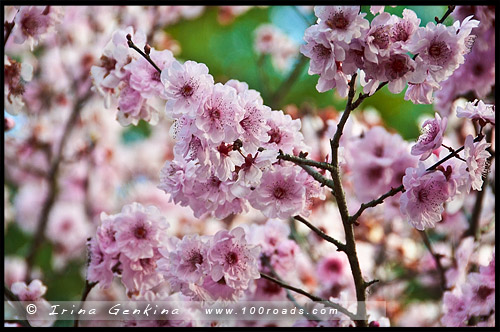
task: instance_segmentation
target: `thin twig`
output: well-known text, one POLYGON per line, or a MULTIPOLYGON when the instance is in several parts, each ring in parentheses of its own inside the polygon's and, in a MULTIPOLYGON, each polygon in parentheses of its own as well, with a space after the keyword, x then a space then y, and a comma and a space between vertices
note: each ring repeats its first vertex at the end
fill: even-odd
POLYGON ((440 282, 441 288, 443 292, 447 290, 445 274, 445 271, 441 263, 441 259, 442 255, 438 254, 435 253, 432 247, 431 243, 425 230, 423 231, 418 231, 422 238, 424 243, 431 255, 432 255, 437 267, 440 277, 440 282))
MULTIPOLYGON (((302 309, 303 309, 303 313, 304 317, 310 320, 320 321, 321 319, 315 315, 313 314, 308 313, 306 309, 296 301, 295 297, 291 294, 290 290, 286 288, 284 288, 285 291, 287 295, 287 297, 297 308, 302 309)), ((268 267, 273 277, 277 279, 279 281, 283 283, 284 282, 277 273, 271 264, 268 257, 264 255, 262 260, 265 266, 268 267)))
POLYGON ((441 19, 437 19, 439 18, 435 17, 435 20, 437 24, 442 24, 445 20, 454 10, 456 6, 454 5, 449 5, 447 10, 441 19))
POLYGON ((308 221, 300 215, 297 215, 292 218, 302 223, 312 230, 314 232, 320 237, 336 246, 338 251, 345 251, 345 244, 341 243, 340 241, 333 238, 328 235, 313 225, 308 221))
POLYGON ((73 327, 78 327, 79 323, 79 313, 78 315, 79 310, 83 308, 84 302, 85 302, 88 295, 95 285, 97 285, 97 282, 89 282, 87 279, 85 282, 84 290, 83 290, 79 308, 75 317, 74 323, 73 327))
POLYGON ((4 40, 4 49, 10 36, 15 25, 15 23, 14 19, 10 22, 5 21, 4 24, 5 31, 4 40))
POLYGON ((336 303, 323 299, 317 296, 311 294, 299 288, 289 285, 261 272, 260 275, 263 278, 273 282, 281 286, 282 287, 303 295, 316 302, 320 302, 325 306, 334 308, 343 313, 353 320, 356 318, 356 315, 351 312, 340 305, 336 303))
POLYGON ((53 159, 49 170, 47 176, 49 183, 49 188, 48 193, 43 205, 40 213, 34 238, 28 251, 26 260, 27 264, 26 277, 27 281, 31 280, 31 273, 33 266, 35 257, 41 244, 43 243, 45 230, 50 212, 55 202, 58 192, 58 172, 63 156, 63 152, 69 136, 76 123, 81 110, 85 104, 86 100, 94 93, 89 89, 86 94, 78 99, 64 128, 62 136, 58 146, 58 150, 53 159))
POLYGON ((319 162, 314 160, 303 158, 301 157, 288 154, 283 154, 281 150, 280 149, 280 153, 277 157, 277 159, 280 159, 293 162, 294 163, 300 165, 304 165, 316 167, 325 170, 332 170, 332 165, 329 163, 323 162, 319 162))
POLYGON ((160 74, 162 71, 151 58, 151 57, 140 49, 133 43, 132 38, 130 34, 129 33, 126 37, 129 48, 131 48, 135 50, 149 62, 160 74))

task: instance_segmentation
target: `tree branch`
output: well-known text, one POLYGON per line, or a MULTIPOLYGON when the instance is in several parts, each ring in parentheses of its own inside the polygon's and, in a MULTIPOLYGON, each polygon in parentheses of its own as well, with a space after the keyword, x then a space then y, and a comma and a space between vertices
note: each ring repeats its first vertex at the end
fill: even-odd
POLYGON ((261 277, 277 284, 282 287, 303 295, 316 302, 320 302, 325 306, 334 308, 343 313, 353 320, 356 318, 356 315, 351 312, 340 305, 330 301, 321 298, 311 294, 299 288, 294 287, 287 284, 268 275, 263 273, 259 273, 261 277))
POLYGON ((292 218, 302 223, 312 230, 314 232, 320 237, 336 246, 338 251, 345 251, 345 244, 344 244, 337 240, 331 237, 313 225, 308 221, 304 218, 299 215, 297 215, 292 218))
POLYGON ((97 282, 90 282, 87 280, 86 279, 84 289, 82 293, 82 296, 80 301, 80 305, 76 314, 73 327, 78 327, 79 323, 79 316, 78 311, 83 308, 84 302, 85 302, 88 295, 95 285, 97 285, 97 282))
MULTIPOLYGON (((144 52, 140 49, 133 43, 132 38, 130 34, 129 33, 126 37, 129 48, 131 48, 135 50, 149 62, 160 74, 161 72, 161 70, 151 58, 148 54, 144 52)), ((148 45, 146 45, 145 49, 147 49, 148 45)))
POLYGON ((422 238, 425 245, 430 253, 433 257, 437 267, 440 277, 440 283, 441 289, 443 292, 447 290, 448 289, 446 285, 445 271, 441 263, 440 258, 443 256, 435 253, 433 249, 430 241, 427 234, 424 229, 424 231, 418 231, 422 238))
POLYGON ((274 108, 279 108, 279 104, 284 96, 288 93, 298 77, 301 73, 303 68, 307 63, 309 59, 301 54, 300 53, 300 58, 296 64, 293 70, 289 75, 286 80, 281 83, 281 84, 275 92, 271 97, 270 105, 274 108))

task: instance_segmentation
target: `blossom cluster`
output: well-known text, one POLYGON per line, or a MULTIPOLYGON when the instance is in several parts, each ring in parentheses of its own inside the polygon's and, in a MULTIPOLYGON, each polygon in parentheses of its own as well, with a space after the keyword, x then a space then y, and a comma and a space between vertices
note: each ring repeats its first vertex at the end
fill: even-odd
POLYGON ((478 272, 472 272, 467 275, 463 283, 459 284, 450 291, 445 292, 443 298, 443 308, 444 314, 441 319, 443 325, 449 327, 464 327, 469 325, 484 326, 491 326, 491 320, 494 320, 495 306, 495 253, 487 266, 481 265, 478 272))
POLYGON ((102 214, 101 221, 95 236, 89 242, 89 267, 87 273, 87 279, 92 282, 98 282, 101 288, 108 288, 115 275, 119 275, 127 290, 127 296, 136 298, 144 296, 148 293, 156 295, 155 289, 161 288, 163 282, 167 282, 170 292, 179 292, 193 299, 208 301, 221 299, 234 300, 242 295, 252 280, 260 278, 258 268, 259 246, 248 244, 245 238, 245 232, 240 226, 230 231, 222 230, 212 236, 186 235, 181 239, 167 234, 168 223, 157 208, 153 205, 146 207, 139 203, 135 202, 123 207, 120 213, 112 215, 102 214))
MULTIPOLYGON (((445 202, 452 200, 457 195, 469 193, 471 189, 481 191, 483 186, 483 175, 489 171, 489 160, 491 153, 487 150, 491 145, 482 134, 476 140, 470 133, 465 139, 463 150, 463 158, 457 154, 457 158, 450 159, 442 163, 435 170, 430 167, 439 160, 444 159, 449 152, 455 152, 454 150, 448 151, 441 148, 443 137, 447 124, 447 117, 442 119, 436 112, 434 119, 426 120, 423 124, 424 133, 420 136, 416 144, 412 146, 411 153, 416 156, 420 155, 420 161, 416 167, 408 167, 402 180, 405 191, 401 196, 401 212, 408 217, 410 223, 417 229, 433 228, 436 222, 441 221, 445 202)), ((457 107, 457 117, 467 118, 479 123, 482 131, 484 126, 489 127, 495 123, 494 105, 487 105, 478 100, 467 103, 465 108, 457 107)))
POLYGON ((421 21, 411 9, 404 9, 402 18, 379 10, 379 14, 370 22, 364 18, 367 13, 360 13, 360 6, 315 6, 315 14, 318 19, 318 23, 308 28, 304 36, 306 44, 301 47, 301 52, 311 60, 308 74, 320 74, 316 88, 321 93, 335 88, 341 97, 346 97, 348 92, 348 83, 351 77, 358 69, 362 72, 364 92, 372 95, 382 82, 388 82, 389 92, 400 93, 408 85, 405 99, 418 103, 432 103, 432 93, 439 89, 439 83, 449 77, 464 61, 464 54, 469 52, 473 38, 470 34, 473 28, 478 27, 479 21, 466 17, 462 22, 456 21, 453 26, 448 27, 440 23, 429 22, 424 28, 419 26, 421 21))
POLYGON ((215 83, 206 65, 192 61, 182 63, 175 61, 161 72, 161 78, 167 98, 166 113, 176 120, 171 130, 177 140, 172 161, 167 161, 161 171, 159 188, 170 194, 171 200, 177 204, 191 207, 197 217, 209 212, 221 219, 231 215, 248 211, 248 203, 255 208, 261 210, 266 217, 284 219, 300 213, 307 215, 312 199, 324 197, 323 190, 303 169, 288 162, 276 160, 280 150, 285 153, 297 154, 308 149, 300 132, 301 122, 280 111, 273 111, 263 103, 263 99, 257 91, 250 89, 246 83, 231 79, 224 84, 215 83))

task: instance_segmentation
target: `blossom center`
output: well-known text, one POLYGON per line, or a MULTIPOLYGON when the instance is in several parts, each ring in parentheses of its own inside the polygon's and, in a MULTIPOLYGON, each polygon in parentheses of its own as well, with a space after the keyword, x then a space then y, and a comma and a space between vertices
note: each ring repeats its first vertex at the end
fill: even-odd
POLYGON ((276 187, 273 192, 274 197, 278 199, 283 199, 286 194, 286 190, 284 188, 280 187, 276 187))
POLYGON ((151 77, 152 80, 154 81, 161 82, 160 74, 159 72, 155 70, 152 74, 151 77))
POLYGON ((417 194, 417 200, 420 202, 425 202, 427 200, 428 196, 428 191, 425 189, 423 188, 419 190, 417 194))
POLYGON ((273 127, 268 133, 270 137, 269 143, 274 143, 279 144, 281 140, 281 134, 279 129, 274 129, 273 127))
POLYGON ((326 20, 325 24, 332 29, 334 29, 345 30, 347 27, 349 23, 348 19, 347 19, 342 11, 336 13, 327 20, 326 20))
POLYGON ((203 257, 200 252, 192 252, 190 257, 188 261, 195 267, 197 265, 199 265, 203 263, 203 257))
POLYGON ((183 97, 189 97, 193 95, 194 91, 193 87, 187 84, 181 88, 180 93, 183 97))
POLYGON ((221 115, 220 111, 218 109, 214 108, 215 109, 210 109, 209 112, 209 116, 213 119, 220 119, 220 115, 221 115))
POLYGON ((489 295, 492 294, 493 291, 494 290, 486 286, 483 285, 478 288, 477 294, 482 301, 486 300, 489 295))
POLYGON ((388 31, 389 27, 387 26, 381 26, 376 28, 376 29, 372 34, 373 38, 374 38, 373 42, 377 47, 381 49, 385 49, 388 48, 389 44, 389 36, 388 31))
POLYGON ((318 44, 313 47, 313 51, 321 58, 329 58, 331 54, 331 50, 321 44, 318 44))
POLYGON ((138 226, 140 227, 136 227, 134 231, 134 236, 138 239, 142 239, 146 238, 147 232, 146 228, 143 226, 138 226))
POLYGON ((234 252, 230 251, 226 256, 226 261, 229 265, 233 265, 237 263, 238 261, 238 255, 234 252))

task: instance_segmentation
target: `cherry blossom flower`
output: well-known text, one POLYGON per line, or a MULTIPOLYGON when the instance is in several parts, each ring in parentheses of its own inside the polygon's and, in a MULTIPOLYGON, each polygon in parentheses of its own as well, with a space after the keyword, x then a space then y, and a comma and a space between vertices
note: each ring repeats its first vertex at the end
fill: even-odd
MULTIPOLYGON (((145 58, 142 57, 125 66, 125 69, 130 70, 131 75, 130 78, 130 86, 137 91, 139 91, 144 98, 150 98, 157 95, 163 99, 167 99, 167 96, 164 85, 161 81, 160 74, 145 58)), ((175 60, 172 54, 169 50, 159 51, 152 49, 150 51, 150 57, 162 71, 173 64, 175 60)))
POLYGON ((467 276, 467 280, 463 287, 463 292, 468 314, 472 316, 489 315, 491 311, 495 309, 495 285, 491 283, 487 283, 484 276, 482 274, 473 272, 467 276))
POLYGON ((464 146, 464 156, 466 160, 467 165, 467 169, 469 176, 467 180, 467 187, 469 188, 468 193, 471 186, 473 190, 482 191, 483 180, 483 176, 487 170, 488 164, 488 158, 490 157, 490 153, 486 149, 492 146, 483 139, 475 144, 472 135, 467 135, 464 146))
POLYGON ((246 197, 251 192, 252 188, 256 188, 260 184, 262 176, 264 170, 268 168, 275 162, 278 155, 278 151, 269 150, 265 150, 261 152, 257 152, 253 157, 250 153, 244 158, 238 154, 236 158, 239 158, 238 167, 239 168, 237 180, 231 185, 231 193, 237 197, 242 198, 246 197))
POLYGON ((216 145, 224 141, 229 142, 236 140, 243 131, 240 124, 244 116, 244 110, 237 101, 237 94, 234 88, 218 83, 214 85, 212 93, 198 110, 197 116, 195 122, 198 129, 207 135, 209 140, 216 145))
POLYGON ((367 13, 360 13, 360 6, 315 6, 314 11, 315 15, 320 19, 319 24, 319 30, 327 33, 330 40, 343 41, 347 43, 350 43, 352 39, 361 37, 363 30, 368 28, 369 22, 364 17, 367 13))
POLYGON ((113 268, 118 262, 117 258, 105 253, 101 248, 101 244, 95 236, 88 243, 88 249, 89 263, 88 265, 86 279, 91 282, 98 282, 98 284, 101 289, 108 288, 113 280, 114 275, 113 268))
POLYGON ((433 95, 434 91, 439 90, 440 86, 429 74, 423 82, 414 84, 414 83, 408 81, 408 87, 406 91, 404 99, 409 100, 416 104, 432 104, 434 99, 433 95))
POLYGON ((443 219, 441 215, 444 210, 443 203, 450 198, 449 185, 444 174, 440 171, 435 171, 427 172, 424 164, 420 162, 417 168, 408 168, 403 179, 403 183, 405 191, 400 198, 400 209, 402 214, 407 217, 410 224, 418 230, 423 230, 427 228, 433 228, 437 222, 443 219))
POLYGON ((285 114, 281 111, 272 111, 269 115, 266 120, 267 125, 271 128, 267 133, 270 137, 268 142, 261 145, 263 147, 267 149, 277 150, 281 150, 285 153, 293 153, 294 149, 297 148, 304 150, 303 136, 300 131, 301 125, 301 121, 298 119, 292 119, 289 114, 285 114))
POLYGON ((260 274, 258 270, 258 260, 260 251, 260 247, 247 244, 243 228, 237 227, 229 232, 224 230, 217 232, 211 240, 211 246, 208 252, 208 258, 211 268, 210 276, 214 282, 219 282, 222 278, 229 287, 237 289, 246 289, 251 280, 260 278, 260 274))
POLYGON ((255 90, 247 90, 238 93, 240 103, 245 111, 243 119, 239 122, 243 130, 242 137, 243 146, 246 152, 253 154, 256 153, 262 142, 267 142, 270 138, 268 133, 272 128, 266 123, 266 119, 270 117, 271 110, 268 106, 264 105, 260 96, 257 96, 255 90))
POLYGON ((300 168, 287 166, 278 166, 271 170, 266 171, 262 176, 261 185, 254 190, 250 195, 249 200, 252 206, 260 210, 267 218, 275 218, 286 219, 302 211, 305 203, 304 201, 305 189, 302 182, 299 177, 300 168))
POLYGON ((421 155, 420 160, 424 160, 428 158, 432 153, 436 149, 440 147, 443 140, 443 136, 447 126, 447 119, 446 117, 442 119, 437 112, 434 119, 428 119, 422 124, 423 134, 419 136, 417 143, 413 147, 412 145, 411 154, 416 156, 421 155))
POLYGON ((481 100, 476 100, 473 102, 467 102, 464 108, 457 105, 457 117, 462 118, 467 118, 473 120, 478 120, 481 126, 483 126, 487 123, 495 124, 495 105, 490 104, 486 104, 481 100))
POLYGON ((316 74, 323 75, 326 77, 332 77, 337 70, 337 63, 343 61, 345 58, 345 48, 347 48, 347 43, 343 48, 341 43, 332 43, 327 37, 326 33, 319 31, 319 25, 314 25, 305 30, 304 39, 307 42, 299 48, 302 54, 311 59, 308 73, 311 75, 316 74))
POLYGON ((12 284, 11 289, 12 293, 16 295, 21 301, 35 301, 40 300, 47 290, 47 288, 39 279, 33 279, 28 286, 25 282, 16 282, 12 284))
POLYGON ((166 112, 175 116, 189 113, 193 118, 195 113, 211 93, 214 83, 213 77, 209 73, 207 66, 193 61, 187 61, 181 64, 175 60, 172 65, 162 70, 161 77, 161 81, 165 87, 165 93, 167 97, 166 112))
POLYGON ((21 6, 14 20, 15 24, 13 32, 14 41, 19 44, 21 44, 28 40, 32 51, 36 44, 37 45, 40 38, 49 31, 49 29, 55 24, 58 14, 51 10, 51 6, 21 6))
POLYGON ((134 203, 129 205, 125 205, 122 209, 121 213, 109 216, 103 215, 104 219, 112 218, 114 223, 118 223, 116 231, 116 239, 118 248, 120 252, 132 260, 144 258, 152 258, 154 253, 153 249, 161 244, 162 237, 165 237, 165 231, 169 226, 164 217, 160 216, 160 212, 157 207, 151 206, 145 207, 138 203, 134 203))
POLYGON ((403 17, 401 18, 392 14, 391 21, 390 36, 392 44, 391 47, 394 50, 398 50, 402 52, 406 52, 406 45, 420 25, 421 20, 417 16, 415 12, 409 9, 405 8, 403 11, 403 17))
POLYGON ((367 32, 364 38, 366 45, 364 51, 364 55, 365 59, 374 63, 379 63, 378 57, 386 57, 389 53, 391 45, 391 38, 390 34, 391 24, 390 25, 391 16, 389 13, 383 12, 375 17, 370 24, 370 28, 367 32))

